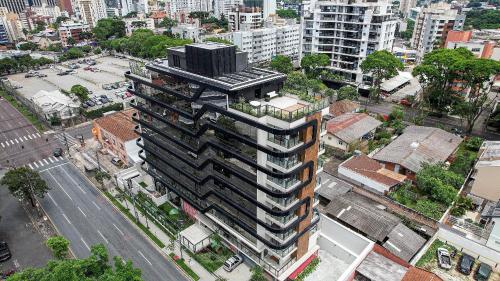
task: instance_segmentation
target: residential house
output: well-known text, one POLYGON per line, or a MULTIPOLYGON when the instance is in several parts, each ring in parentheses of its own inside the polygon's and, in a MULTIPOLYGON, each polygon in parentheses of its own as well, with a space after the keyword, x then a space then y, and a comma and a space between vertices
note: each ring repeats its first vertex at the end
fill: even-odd
POLYGON ((435 164, 440 162, 444 163, 449 162, 450 158, 455 152, 462 141, 461 137, 438 128, 418 126, 408 126, 401 135, 374 155, 372 158, 383 164, 386 169, 405 175, 413 181, 417 172, 421 170, 424 164, 435 164))
POLYGON ((35 110, 41 115, 48 121, 50 121, 54 118, 58 119, 61 121, 67 120, 77 116, 79 116, 79 110, 80 106, 79 102, 73 100, 69 97, 63 94, 58 90, 51 91, 39 90, 31 99, 35 107, 35 110))
POLYGON ((377 161, 370 158, 363 154, 355 155, 339 165, 338 170, 338 176, 356 185, 357 185, 378 193, 386 194, 405 180, 406 176, 387 169, 377 161))
POLYGON ((35 43, 41 49, 45 49, 54 44, 60 43, 60 41, 53 37, 41 36, 33 36, 33 39, 32 37, 31 42, 35 43))
POLYGON ((360 103, 346 99, 343 100, 334 102, 330 105, 329 112, 332 116, 336 117, 346 113, 355 113, 360 111, 361 107, 360 103))
POLYGON ((348 113, 335 117, 329 120, 326 125, 327 133, 325 140, 325 145, 326 145, 342 150, 346 152, 352 149, 350 146, 363 141, 366 140, 372 139, 377 128, 383 123, 368 115, 363 113, 348 113))
POLYGON ((474 173, 472 176, 473 180, 470 195, 491 201, 496 202, 500 200, 500 180, 499 176, 500 172, 500 141, 484 141, 480 149, 478 160, 474 168, 474 173))
POLYGON ((101 145, 112 154, 121 159, 124 164, 129 166, 141 161, 138 155, 140 149, 138 145, 137 147, 136 140, 138 139, 138 135, 134 130, 136 125, 132 120, 132 115, 136 112, 133 108, 121 111, 112 113, 97 119, 93 120, 93 131, 94 135, 101 145))

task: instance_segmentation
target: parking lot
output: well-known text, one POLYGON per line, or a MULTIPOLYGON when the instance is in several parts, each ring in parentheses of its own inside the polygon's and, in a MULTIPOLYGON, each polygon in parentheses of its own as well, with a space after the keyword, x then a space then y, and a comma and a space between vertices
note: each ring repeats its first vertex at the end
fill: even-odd
POLYGON ((28 99, 41 90, 51 91, 61 89, 69 91, 73 85, 82 85, 92 92, 91 97, 98 97, 104 95, 113 103, 121 102, 124 100, 118 95, 125 92, 127 85, 122 85, 118 88, 114 87, 107 90, 103 88, 108 85, 126 81, 124 74, 129 68, 129 63, 128 59, 117 58, 110 56, 95 58, 96 65, 89 65, 81 60, 74 60, 58 64, 48 69, 38 71, 41 75, 47 77, 32 77, 26 78, 26 73, 22 73, 11 75, 7 77, 13 86, 23 86, 16 90, 23 96, 28 99), (62 76, 57 74, 63 71, 70 71, 74 71, 70 74, 62 76), (72 69, 69 66, 73 63, 80 68, 72 69))

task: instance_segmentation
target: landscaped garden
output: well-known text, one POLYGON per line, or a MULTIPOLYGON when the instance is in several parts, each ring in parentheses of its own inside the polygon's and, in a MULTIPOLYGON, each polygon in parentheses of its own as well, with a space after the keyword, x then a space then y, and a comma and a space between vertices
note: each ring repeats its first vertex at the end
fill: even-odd
POLYGON ((190 256, 203 266, 206 270, 210 272, 214 272, 222 266, 226 260, 230 258, 234 254, 230 250, 221 243, 220 238, 217 234, 213 234, 210 238, 211 242, 209 246, 198 252, 194 254, 189 251, 187 251, 190 256))

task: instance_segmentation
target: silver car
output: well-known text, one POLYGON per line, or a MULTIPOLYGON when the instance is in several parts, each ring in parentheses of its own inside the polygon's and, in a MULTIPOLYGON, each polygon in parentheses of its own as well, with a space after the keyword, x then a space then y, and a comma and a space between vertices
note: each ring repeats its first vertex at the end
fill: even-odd
POLYGON ((240 264, 243 262, 243 257, 237 254, 231 257, 227 260, 224 263, 223 267, 226 271, 230 272, 240 264))
POLYGON ((444 269, 450 269, 451 267, 451 259, 450 254, 448 250, 444 248, 438 248, 437 250, 438 262, 439 266, 444 269))

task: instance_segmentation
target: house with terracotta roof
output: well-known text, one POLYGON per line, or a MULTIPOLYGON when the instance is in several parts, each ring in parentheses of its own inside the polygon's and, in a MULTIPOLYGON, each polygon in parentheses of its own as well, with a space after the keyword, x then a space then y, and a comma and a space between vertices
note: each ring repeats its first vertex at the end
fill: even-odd
POLYGON ((361 107, 360 103, 346 99, 343 100, 337 101, 336 101, 331 104, 329 109, 329 113, 333 116, 336 117, 346 113, 355 113, 360 111, 361 107))
POLYGON ((376 129, 383 123, 364 113, 346 113, 329 120, 326 125, 327 133, 325 137, 325 145, 342 150, 346 152, 350 150, 350 145, 359 142, 366 141, 373 139, 376 129))
POLYGON ((374 155, 372 158, 383 164, 386 169, 405 175, 413 181, 417 172, 421 170, 424 164, 433 164, 449 162, 463 140, 461 137, 438 128, 433 127, 415 126, 408 126, 401 135, 374 155))
POLYGON ((354 184, 379 193, 385 194, 392 190, 395 187, 404 182, 406 176, 387 169, 379 162, 370 158, 363 154, 355 155, 339 165, 338 170, 338 176, 354 184))
POLYGON ((139 146, 137 146, 136 141, 138 139, 138 135, 134 130, 136 125, 132 119, 132 115, 136 112, 133 108, 121 111, 112 113, 97 119, 93 120, 93 128, 92 130, 95 137, 103 147, 105 149, 113 155, 121 159, 124 164, 128 166, 132 165, 140 161, 138 154, 140 150, 139 146))

